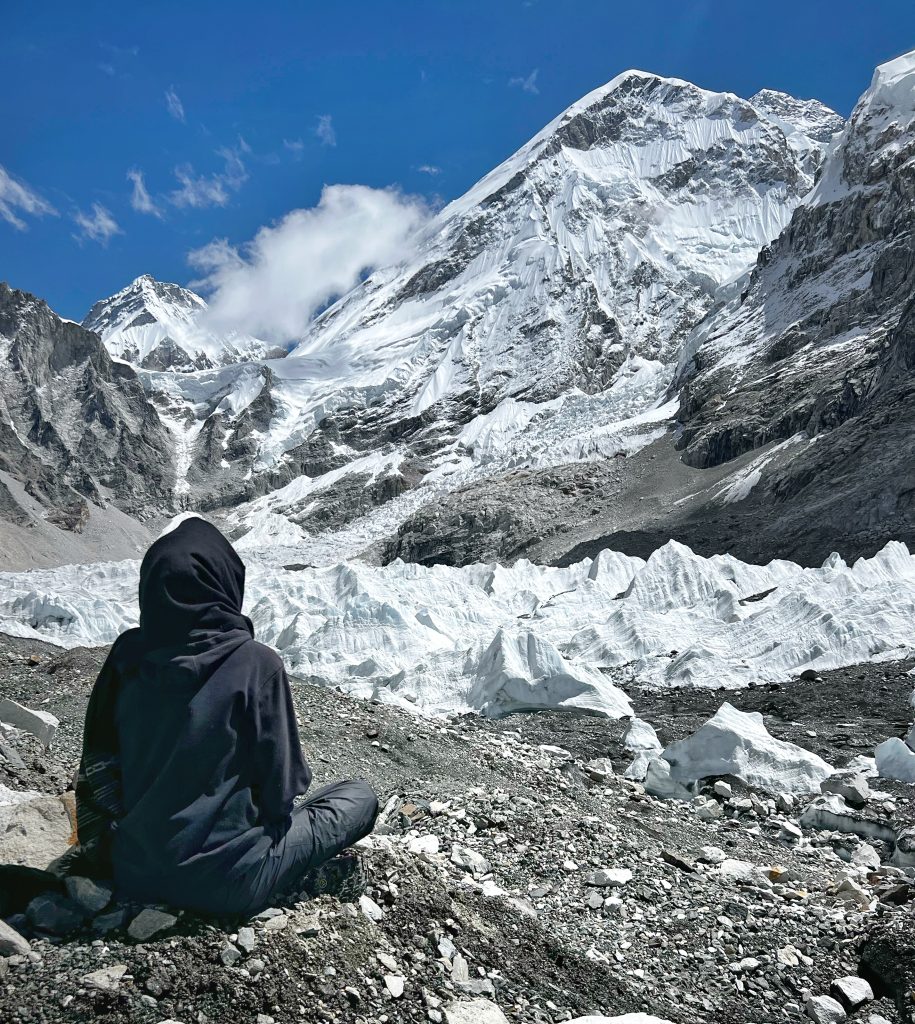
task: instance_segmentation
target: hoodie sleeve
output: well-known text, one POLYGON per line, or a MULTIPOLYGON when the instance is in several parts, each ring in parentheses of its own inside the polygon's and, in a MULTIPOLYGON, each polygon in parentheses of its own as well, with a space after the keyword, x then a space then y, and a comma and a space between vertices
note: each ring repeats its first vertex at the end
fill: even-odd
POLYGON ((261 820, 268 823, 279 821, 291 814, 294 798, 305 793, 311 782, 312 774, 303 757, 289 683, 285 670, 281 669, 259 686, 255 708, 255 769, 261 820))
POLYGON ((80 847, 104 864, 110 855, 109 842, 111 834, 123 812, 121 782, 121 771, 115 715, 120 679, 118 663, 123 649, 134 630, 118 639, 109 654, 92 689, 85 719, 82 752, 76 783, 77 834, 80 847))

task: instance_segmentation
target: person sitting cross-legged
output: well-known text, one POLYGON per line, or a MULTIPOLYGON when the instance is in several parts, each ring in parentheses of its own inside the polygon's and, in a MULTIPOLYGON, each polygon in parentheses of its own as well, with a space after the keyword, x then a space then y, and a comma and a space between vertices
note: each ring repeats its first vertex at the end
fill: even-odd
POLYGON ((357 891, 361 874, 357 856, 335 856, 371 832, 378 812, 377 797, 364 781, 339 782, 294 803, 308 790, 312 776, 302 754, 289 683, 280 656, 254 640, 252 622, 241 613, 246 569, 236 551, 215 526, 191 517, 157 540, 146 552, 139 574, 140 625, 117 638, 94 686, 88 707, 76 793, 79 858, 100 873, 112 873, 118 897, 149 903, 162 903, 217 915, 251 915, 289 894, 304 890, 357 891))

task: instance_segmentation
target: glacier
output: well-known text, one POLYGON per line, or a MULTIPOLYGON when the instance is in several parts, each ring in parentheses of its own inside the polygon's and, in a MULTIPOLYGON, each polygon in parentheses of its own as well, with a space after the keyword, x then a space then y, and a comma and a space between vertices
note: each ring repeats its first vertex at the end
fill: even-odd
MULTIPOLYGON (((397 561, 383 567, 352 561, 319 567, 285 567, 262 551, 248 556, 246 611, 254 621, 258 638, 278 650, 295 676, 426 715, 472 711, 494 716, 538 708, 558 708, 623 717, 633 714, 624 688, 631 683, 653 687, 742 687, 753 683, 790 681, 805 669, 825 670, 867 661, 901 658, 915 651, 915 557, 899 542, 850 565, 835 554, 817 569, 785 561, 753 566, 730 556, 699 557, 683 545, 671 541, 646 560, 607 551, 563 569, 519 561, 513 565, 425 566, 397 561)), ((137 560, 0 574, 0 630, 65 646, 106 644, 137 622, 137 560)))

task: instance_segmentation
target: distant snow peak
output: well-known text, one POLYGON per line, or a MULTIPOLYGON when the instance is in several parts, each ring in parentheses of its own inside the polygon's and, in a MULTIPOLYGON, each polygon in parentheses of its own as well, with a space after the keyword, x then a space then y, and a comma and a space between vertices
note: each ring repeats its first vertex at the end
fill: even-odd
POLYGON ((82 326, 99 334, 111 355, 146 369, 187 371, 213 368, 231 363, 265 358, 278 353, 262 340, 234 331, 214 333, 199 322, 208 305, 200 296, 179 285, 160 281, 145 273, 112 296, 96 303, 83 320, 82 326))

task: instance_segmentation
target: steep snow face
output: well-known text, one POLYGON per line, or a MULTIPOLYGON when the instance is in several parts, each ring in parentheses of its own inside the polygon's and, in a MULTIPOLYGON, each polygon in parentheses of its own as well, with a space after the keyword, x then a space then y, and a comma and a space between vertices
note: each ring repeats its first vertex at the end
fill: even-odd
MULTIPOLYGON (((381 269, 325 312, 287 359, 268 364, 257 402, 197 402, 197 384, 167 386, 161 408, 174 424, 206 420, 182 435, 191 493, 219 488, 219 500, 234 503, 264 494, 302 474, 336 484, 333 489, 315 484, 307 503, 279 511, 312 533, 340 488, 340 467, 352 462, 345 486, 355 490, 363 458, 397 451, 400 470, 371 494, 401 511, 509 470, 631 453, 658 435, 677 407, 666 398, 685 334, 712 306, 719 287, 747 269, 764 243, 776 236, 810 186, 830 127, 842 120, 818 104, 776 96, 758 107, 731 94, 709 92, 682 81, 629 71, 577 102, 431 222, 408 264, 381 269), (419 488, 423 493, 401 500, 404 491, 419 488)), ((360 490, 356 503, 335 506, 338 523, 345 512, 362 513, 371 503, 360 490)), ((239 373, 237 388, 246 395, 250 380, 239 373)), ((243 508, 241 525, 256 526, 243 508)))
POLYGON ((271 346, 255 338, 235 332, 217 336, 199 322, 206 309, 206 302, 193 292, 178 285, 157 281, 149 275, 143 275, 116 294, 95 304, 82 322, 82 326, 99 334, 112 355, 147 369, 186 371, 211 368, 247 360, 261 359, 274 352, 271 346))
MULTIPOLYGON (((382 568, 355 563, 289 570, 264 555, 247 554, 246 610, 255 623, 258 637, 280 651, 293 673, 360 696, 378 698, 423 713, 473 709, 493 716, 530 708, 576 708, 618 716, 631 714, 630 704, 617 684, 630 679, 651 686, 739 687, 753 682, 790 681, 806 668, 824 670, 867 661, 902 657, 915 650, 915 558, 899 543, 850 566, 834 555, 818 569, 804 569, 790 561, 751 566, 731 557, 702 558, 672 541, 645 561, 607 551, 567 568, 546 568, 521 560, 513 566, 426 567, 398 562, 382 568)), ((137 561, 0 574, 0 630, 68 645, 108 643, 137 620, 137 561)), ((739 742, 728 756, 741 757, 739 742)))
POLYGON ((731 94, 709 92, 682 81, 630 71, 576 103, 509 159, 442 212, 428 230, 419 254, 408 266, 377 273, 325 313, 292 354, 359 368, 365 383, 380 384, 396 375, 410 398, 409 412, 417 416, 436 402, 468 395, 471 405, 484 411, 504 396, 544 401, 574 385, 589 393, 605 388, 628 353, 665 360, 675 358, 684 334, 709 307, 715 287, 749 267, 761 246, 777 235, 808 188, 823 145, 823 122, 840 118, 825 109, 782 109, 778 118, 731 94), (800 125, 788 123, 799 112, 800 125))

